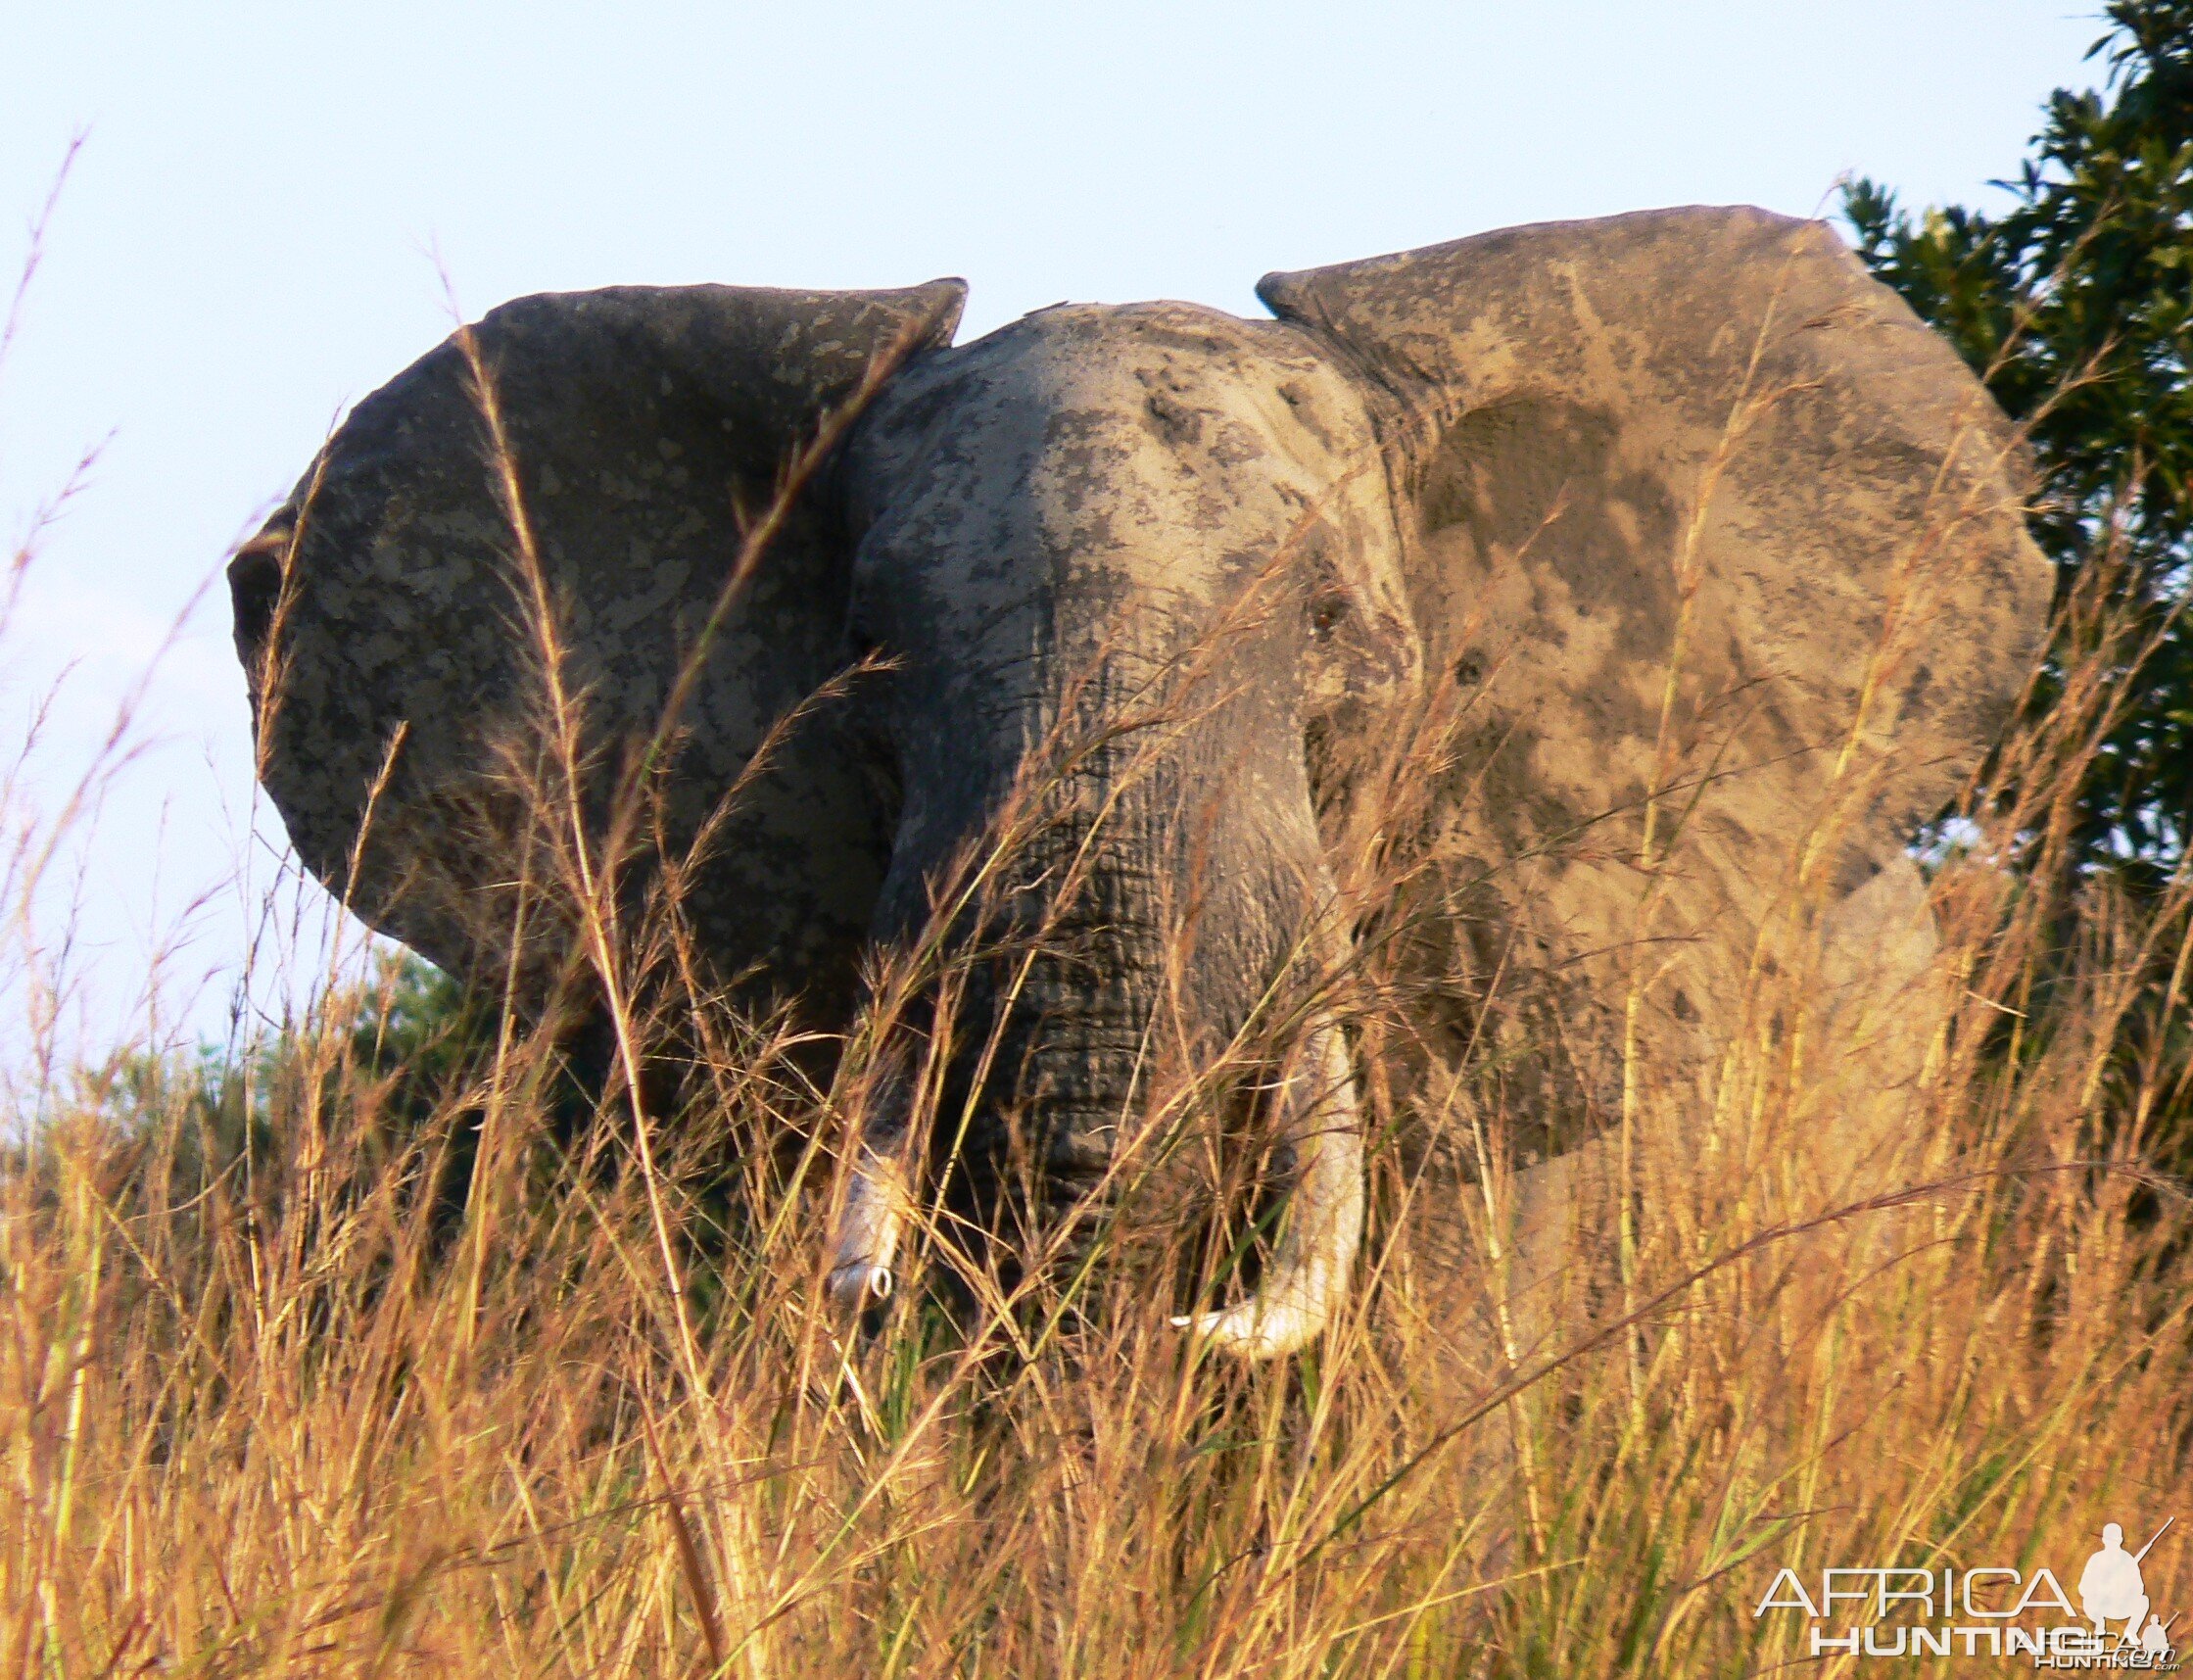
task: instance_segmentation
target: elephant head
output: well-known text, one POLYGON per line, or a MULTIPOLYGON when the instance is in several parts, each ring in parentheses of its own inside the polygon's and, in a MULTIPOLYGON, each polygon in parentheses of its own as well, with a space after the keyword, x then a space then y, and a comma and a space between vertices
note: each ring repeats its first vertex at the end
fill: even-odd
MULTIPOLYGON (((1716 986, 1754 939, 1792 854, 1843 895, 1899 862, 1908 834, 1972 770, 2026 672, 2050 584, 2022 525, 2011 438, 1977 380, 1821 226, 1744 210, 1684 210, 1521 229, 1263 283, 1272 321, 1175 304, 1056 307, 954 348, 959 283, 869 294, 628 289, 511 303, 362 402, 231 576, 265 781, 306 861, 367 921, 463 974, 550 961, 570 934, 550 921, 513 937, 531 838, 509 813, 540 665, 586 701, 585 820, 605 824, 611 769, 679 736, 632 882, 678 855, 686 917, 721 977, 793 997, 826 1029, 860 1007, 859 954, 935 936, 1002 953, 969 971, 949 1051, 929 1066, 973 1119, 954 1148, 975 1206, 1002 1208, 1021 1171, 1047 1221, 1105 1195, 1163 1045, 1207 1055, 1281 995, 1305 997, 1263 1106, 1290 1162, 1283 1237, 1252 1296, 1196 1323, 1242 1353, 1282 1353, 1316 1336, 1343 1291, 1362 1223, 1362 1124, 1353 1053, 1323 981, 1347 966, 1364 909, 1340 902, 1332 848, 1395 743, 1465 696, 1477 768, 1427 779, 1406 804, 1411 891, 1437 912, 1472 882, 1542 961, 1585 974, 1639 935, 1637 870, 1654 866, 1654 938, 1676 939, 1647 1004, 1674 1036, 1714 1037, 1716 986), (542 652, 516 627, 524 573, 562 630, 542 652), (873 650, 841 701, 805 703, 873 650), (750 527, 776 491, 765 549, 750 527)), ((878 1086, 831 1262, 848 1298, 887 1290, 908 1198, 916 1048, 878 1086)), ((1419 916, 1403 961, 1451 966, 1451 946, 1419 916)), ((1413 1007, 1437 1014, 1444 976, 1426 973, 1413 1007)))

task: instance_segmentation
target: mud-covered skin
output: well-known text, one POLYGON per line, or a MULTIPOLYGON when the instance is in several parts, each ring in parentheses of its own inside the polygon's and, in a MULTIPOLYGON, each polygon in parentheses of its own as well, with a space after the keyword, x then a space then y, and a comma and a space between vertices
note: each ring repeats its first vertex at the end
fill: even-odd
MULTIPOLYGON (((1564 1149, 1607 1108, 1631 977, 1645 975, 1635 1031, 1703 1080, 1734 1031, 1743 976, 1797 935, 1839 996, 1893 969, 1901 997, 1927 969, 1932 923, 1902 844, 1975 766, 2023 680, 2044 621, 2050 576, 2024 531, 2008 429, 1971 373, 1821 226, 1744 210, 1684 210, 1528 228, 1263 282, 1272 323, 1177 304, 1057 308, 948 349, 958 291, 803 295, 704 288, 521 300, 482 323, 605 765, 647 731, 690 625, 770 473, 910 319, 926 347, 887 382, 776 547, 710 663, 671 799, 685 830, 732 785, 769 722, 870 648, 895 667, 800 728, 727 829, 692 907, 719 977, 792 997, 825 1026, 856 1004, 855 959, 925 921, 935 883, 1024 788, 1040 788, 1034 837, 1006 874, 986 936, 1055 923, 1010 1019, 973 1157, 993 1177, 1015 1115, 1056 1208, 1095 1181, 1158 1047, 1191 1060, 1233 1030, 1298 948, 1336 961, 1363 932, 1408 1019, 1386 1037, 1406 1091, 1488 1026, 1539 1059, 1536 1151, 1564 1149), (1383 816, 1367 804, 1383 755, 1458 709, 1459 737, 1383 816), (1406 878, 1394 901, 1330 916, 1336 855, 1383 845, 1406 878), (1484 1009, 1496 974, 1548 1019, 1484 1009), (1072 904, 1055 890, 1075 856, 1095 858, 1072 904), (882 761, 895 794, 864 798, 862 766, 882 761), (1046 782, 1055 746, 1107 736, 1046 782)), ((305 534, 238 558, 239 644, 256 673, 264 775, 309 864, 341 890, 366 792, 398 724, 408 726, 364 850, 355 906, 448 966, 501 970, 507 885, 528 865, 505 812, 503 744, 524 744, 528 659, 511 620, 507 539, 447 347, 360 406, 300 493, 305 534)), ((1937 1012, 1921 997, 1864 1038, 1866 1076, 1883 1092, 1909 1081, 1937 1012)), ((979 1039, 1001 999, 977 985, 961 1034, 979 1039)))
MULTIPOLYGON (((1346 702, 1381 707, 1415 684, 1415 642, 1377 444, 1360 398, 1327 359, 1293 329, 1181 305, 1053 308, 908 370, 865 419, 843 465, 854 531, 850 635, 895 663, 868 706, 905 793, 875 925, 880 945, 904 939, 928 918, 935 882, 1021 790, 1035 831, 1008 861, 991 939, 1053 923, 1002 1044, 994 1116, 1018 1109, 1055 1204, 1076 1199, 1102 1171, 1141 1072, 1193 1059, 1234 1033, 1333 902, 1302 744, 1308 724, 1346 702), (1088 886, 1062 907, 1050 888, 1087 848, 1088 886), (1102 733, 1108 738, 1051 787, 1047 763, 1102 733)), ((1008 1151, 992 1126, 968 1140, 979 1198, 1008 1151)), ((972 1040, 979 1048, 989 997, 977 984, 972 1040)))
POLYGON ((1859 885, 1951 796, 2000 724, 2042 632, 2050 577, 2024 532, 2010 426, 1953 353, 1823 226, 1745 211, 1685 211, 1514 229, 1428 250, 1263 282, 1274 311, 1349 351, 1381 393, 1407 484, 1410 595, 1429 663, 1483 688, 1487 730, 1503 740, 1489 796, 1444 814, 1488 861, 1519 858, 1597 825, 1589 850, 1636 857, 1686 563, 1696 568, 1672 728, 1678 777, 1712 779, 1687 824, 1712 878, 1699 891, 1752 913, 1775 891, 1799 820, 1813 815, 1870 685, 1856 754, 1841 772, 1862 797, 1837 844, 1841 889, 1859 885))
MULTIPOLYGON (((1541 1108, 1552 1150, 1608 1108, 1627 977, 1642 939, 1654 945, 1644 1014, 1652 1037, 1703 1069, 1724 1044, 1764 922, 1805 893, 1827 908, 1882 872, 1909 873, 1903 847, 1914 826, 1944 808, 1998 730, 2040 644, 2052 580, 2022 523, 2024 461, 2007 421, 1958 359, 1825 227, 1753 211, 1695 209, 1532 226, 1260 283, 1266 304, 1346 357, 1371 393, 1399 483, 1410 598, 1428 673, 1453 678, 1464 705, 1465 741, 1408 851, 1421 864, 1406 909, 1432 911, 1413 969, 1432 982, 1422 1012, 1433 1043, 1477 1028, 1470 994, 1501 967, 1518 997, 1568 996, 1569 1090, 1541 1108), (1647 911, 1640 888, 1649 808, 1657 885, 1647 911), (1663 737, 1661 714, 1681 621, 1680 674, 1663 737), (1688 567, 1697 584, 1686 612, 1679 581, 1688 567)), ((1884 1086, 1910 1079, 1932 1020, 1920 1011, 1905 1054, 1876 1059, 1884 1086)))

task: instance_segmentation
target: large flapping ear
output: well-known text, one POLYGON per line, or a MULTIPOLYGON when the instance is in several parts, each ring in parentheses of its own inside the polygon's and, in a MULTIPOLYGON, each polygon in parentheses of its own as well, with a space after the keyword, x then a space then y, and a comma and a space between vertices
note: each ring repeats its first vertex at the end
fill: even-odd
POLYGON ((2023 465, 2007 421, 1959 359, 1822 225, 1745 209, 1689 208, 1508 230, 1396 256, 1264 279, 1259 292, 1278 315, 1321 339, 1361 381, 1383 432, 1428 674, 1450 674, 1478 751, 1429 817, 1428 873, 1452 886, 1478 871, 1556 968, 1653 943, 1658 1004, 1685 1022, 1708 1007, 1692 994, 1743 960, 1772 906, 1801 888, 1832 902, 1901 859, 1913 827, 1940 810, 1980 759, 2028 673, 2046 619, 2051 575, 2022 524, 2023 465))
MULTIPOLYGON (((582 748, 581 803, 596 845, 639 753, 667 746, 622 898, 633 904, 659 846, 679 856, 708 834, 683 902, 699 946, 725 979, 757 970, 827 1016, 842 1010, 886 850, 827 703, 777 730, 767 761, 748 770, 758 746, 840 670, 848 552, 820 473, 810 473, 764 548, 747 546, 793 458, 892 363, 950 341, 966 288, 941 281, 898 292, 824 293, 719 287, 631 288, 517 299, 444 344, 355 408, 284 506, 230 566, 239 652, 252 679, 261 775, 308 866, 367 922, 454 972, 500 981, 514 920, 554 895, 523 890, 522 878, 553 870, 559 781, 550 664, 582 748), (664 714, 688 666, 692 677, 667 742, 664 714), (751 573, 728 592, 744 552, 751 573)), ((570 942, 544 913, 539 943, 570 942)))

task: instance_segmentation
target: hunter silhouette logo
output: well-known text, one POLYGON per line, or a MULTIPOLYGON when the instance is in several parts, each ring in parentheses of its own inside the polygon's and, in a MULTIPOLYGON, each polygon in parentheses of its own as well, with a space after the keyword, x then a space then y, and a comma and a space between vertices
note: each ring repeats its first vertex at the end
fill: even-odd
MULTIPOLYGON (((2159 1531, 2137 1555, 2123 1552, 2121 1527, 2114 1522, 2104 1526, 2101 1549, 2090 1557, 2080 1576, 2078 1589, 2082 1608, 2097 1635, 2105 1634, 2108 1620, 2122 1620, 2124 1641, 2135 1641, 2144 1618, 2148 1618, 2150 1605, 2139 1564, 2163 1531, 2159 1531)), ((2166 1531, 2173 1518, 2165 1521, 2166 1531)))
POLYGON ((2141 1565, 2175 1521, 2172 1515, 2136 1551, 2126 1551, 2121 1525, 2110 1521, 2076 1578, 2076 1605, 2046 1565, 2029 1572, 2005 1566, 1921 1568, 1879 1566, 1822 1568, 1812 1582, 1788 1566, 1781 1568, 1753 1612, 1755 1620, 1773 1611, 1799 1611, 1807 1621, 1807 1655, 1866 1657, 1947 1656, 2030 1657, 2038 1669, 2173 1672, 2181 1666, 2169 1634, 2176 1615, 2165 1619, 2152 1601, 2141 1565))

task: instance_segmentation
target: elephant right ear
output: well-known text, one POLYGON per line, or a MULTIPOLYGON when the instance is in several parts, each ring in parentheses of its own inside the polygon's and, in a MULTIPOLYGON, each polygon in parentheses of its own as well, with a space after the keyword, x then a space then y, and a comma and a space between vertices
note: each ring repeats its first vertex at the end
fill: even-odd
POLYGON ((689 857, 682 911, 720 980, 759 974, 824 1023, 843 1015, 887 846, 870 812, 856 758, 828 703, 783 724, 840 671, 849 544, 820 473, 790 496, 747 581, 726 593, 756 519, 772 507, 787 461, 905 359, 949 343, 966 294, 961 281, 896 291, 838 293, 699 286, 532 296, 501 306, 358 405, 279 511, 229 566, 238 650, 251 681, 260 773, 304 861, 357 915, 453 973, 500 983, 520 924, 525 967, 556 963, 573 943, 542 877, 569 865, 569 806, 548 736, 550 663, 579 724, 583 822, 596 848, 608 833, 615 791, 660 733, 682 672, 692 673, 642 838, 620 865, 627 908, 660 876, 659 856, 689 857), (539 635, 545 599, 553 641, 539 635))

